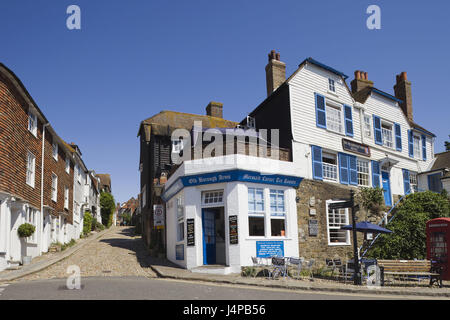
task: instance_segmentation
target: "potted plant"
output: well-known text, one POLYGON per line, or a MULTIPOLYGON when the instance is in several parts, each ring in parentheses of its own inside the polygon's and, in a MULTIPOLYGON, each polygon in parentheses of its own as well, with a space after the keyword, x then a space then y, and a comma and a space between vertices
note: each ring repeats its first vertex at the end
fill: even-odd
MULTIPOLYGON (((23 223, 25 224, 20 225, 18 229, 18 233, 19 237, 25 241, 25 239, 33 235, 35 231, 35 226, 28 223, 23 223)), ((30 256, 22 256, 22 264, 25 265, 29 264, 31 261, 32 257, 30 256)))

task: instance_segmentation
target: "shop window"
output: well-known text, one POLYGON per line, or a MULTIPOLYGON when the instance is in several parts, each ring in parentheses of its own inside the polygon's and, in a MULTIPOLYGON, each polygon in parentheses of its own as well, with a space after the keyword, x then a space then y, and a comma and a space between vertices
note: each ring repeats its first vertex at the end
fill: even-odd
POLYGON ((349 224, 348 212, 348 208, 340 209, 329 209, 327 204, 328 234, 329 244, 338 245, 346 245, 350 244, 349 232, 345 230, 341 230, 340 228, 345 225, 349 224))
POLYGON ((285 236, 285 232, 286 228, 285 223, 285 218, 273 218, 272 216, 271 221, 271 235, 274 236, 285 236))
POLYGON ((252 236, 265 236, 265 230, 264 226, 265 222, 264 220, 264 216, 249 216, 249 235, 252 236))
POLYGON ((285 222, 285 198, 283 190, 274 190, 270 189, 270 203, 271 225, 271 236, 285 236, 285 229, 286 231, 285 222))
POLYGON ((218 190, 214 191, 207 191, 202 193, 202 201, 204 205, 217 204, 223 203, 223 190, 218 190))
POLYGON ((264 214, 264 189, 254 188, 248 188, 248 197, 249 213, 260 213, 264 214))
POLYGON ((184 233, 184 208, 183 199, 181 198, 177 198, 177 241, 183 241, 185 236, 184 233))
POLYGON ((249 236, 265 236, 265 221, 264 198, 264 189, 256 188, 248 188, 248 198, 249 230, 249 236))

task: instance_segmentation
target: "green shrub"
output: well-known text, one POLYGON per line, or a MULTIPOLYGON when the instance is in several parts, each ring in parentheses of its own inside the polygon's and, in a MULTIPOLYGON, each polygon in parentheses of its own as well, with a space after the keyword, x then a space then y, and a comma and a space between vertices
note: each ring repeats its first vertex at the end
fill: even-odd
POLYGON ((35 231, 35 226, 32 225, 28 223, 23 223, 25 224, 20 225, 18 229, 18 233, 19 237, 24 238, 25 238, 29 237, 33 235, 35 231))
POLYGON ((244 267, 243 266, 241 275, 245 277, 253 277, 255 276, 257 271, 256 268, 252 267, 244 267))
POLYGON ((443 217, 450 217, 450 202, 448 198, 443 195, 429 191, 409 194, 403 202, 398 205, 395 215, 391 222, 385 227, 394 233, 381 235, 369 251, 368 256, 372 258, 385 259, 403 259, 407 260, 418 259, 426 259, 426 222, 432 219, 443 217))
POLYGON ((61 250, 63 251, 68 248, 76 244, 76 241, 73 239, 71 239, 70 242, 69 242, 65 244, 61 245, 61 250))
POLYGON ((88 235, 90 232, 91 231, 93 218, 90 212, 88 211, 87 210, 84 214, 83 229, 83 233, 84 235, 88 235))
POLYGON ((112 224, 113 216, 115 208, 115 202, 114 198, 111 194, 106 192, 102 192, 100 196, 100 205, 101 209, 100 209, 102 221, 102 224, 109 228, 112 224))

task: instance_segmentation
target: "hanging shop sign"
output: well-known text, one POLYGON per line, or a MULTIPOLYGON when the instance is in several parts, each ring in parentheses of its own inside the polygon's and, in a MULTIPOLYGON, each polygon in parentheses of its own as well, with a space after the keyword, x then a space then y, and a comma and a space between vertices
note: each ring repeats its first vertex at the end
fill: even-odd
POLYGON ((195 230, 194 219, 186 219, 187 231, 187 246, 195 246, 195 230))
POLYGON ((350 140, 344 139, 342 139, 342 145, 344 150, 355 153, 365 156, 370 157, 370 147, 366 145, 355 142, 350 140))
POLYGON ((161 197, 166 202, 172 197, 185 187, 195 186, 208 184, 223 183, 237 181, 257 183, 293 187, 298 187, 303 178, 298 177, 274 174, 262 174, 262 173, 244 170, 231 170, 229 171, 225 171, 194 175, 181 177, 166 190, 164 192, 161 197))
POLYGON ((154 218, 154 226, 159 229, 164 228, 164 214, 163 205, 155 205, 153 206, 154 218))
POLYGON ((235 215, 231 216, 229 216, 229 227, 230 243, 231 245, 238 244, 238 222, 237 218, 239 218, 235 215))
POLYGON ((282 241, 256 241, 256 249, 257 257, 264 258, 269 258, 275 256, 284 257, 284 242, 282 241))

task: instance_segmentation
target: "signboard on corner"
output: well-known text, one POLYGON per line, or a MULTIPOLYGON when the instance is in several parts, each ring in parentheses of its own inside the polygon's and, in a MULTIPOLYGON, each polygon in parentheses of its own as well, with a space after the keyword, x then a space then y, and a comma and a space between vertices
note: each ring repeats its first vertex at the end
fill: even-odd
POLYGON ((164 216, 164 210, 163 205, 153 205, 154 221, 154 225, 157 229, 161 229, 164 228, 164 221, 165 223, 164 216))

